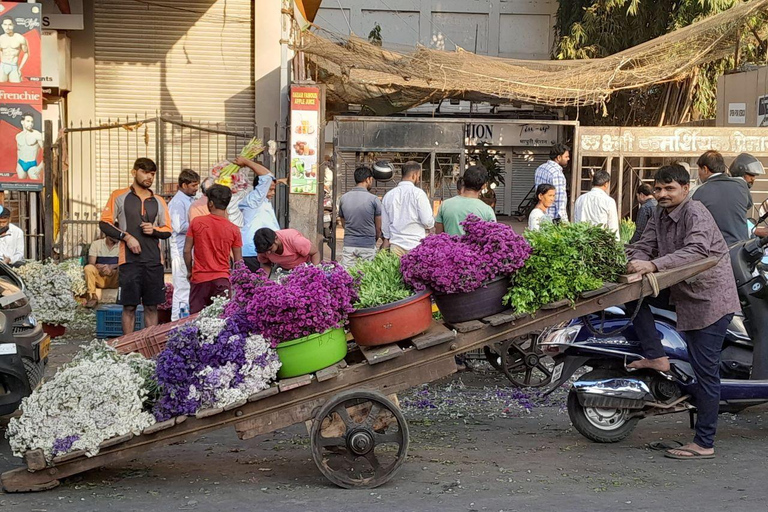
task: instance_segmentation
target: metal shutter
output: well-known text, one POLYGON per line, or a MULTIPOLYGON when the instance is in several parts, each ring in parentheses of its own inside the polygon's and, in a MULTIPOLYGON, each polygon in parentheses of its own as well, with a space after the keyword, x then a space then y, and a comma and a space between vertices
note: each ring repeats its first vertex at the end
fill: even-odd
POLYGON ((509 151, 507 154, 507 187, 511 187, 511 191, 508 191, 507 195, 510 199, 509 204, 505 204, 506 208, 505 214, 509 214, 517 209, 519 205, 534 185, 534 176, 536 168, 547 161, 549 157, 547 153, 531 153, 530 148, 516 148, 515 152, 509 151))
MULTIPOLYGON (((94 0, 95 50, 95 111, 98 122, 150 117, 159 112, 166 117, 198 123, 217 123, 210 126, 246 134, 254 134, 255 95, 253 78, 252 21, 253 2, 249 0, 188 0, 184 2, 138 2, 130 0, 94 0)), ((141 155, 157 159, 154 127, 148 125, 142 143, 136 147, 128 146, 118 155, 112 147, 107 151, 99 151, 96 163, 99 195, 102 202, 116 182, 125 181, 134 158, 141 155)), ((162 135, 166 141, 164 155, 167 174, 175 176, 185 163, 184 154, 205 151, 212 143, 207 139, 179 141, 174 134, 167 131, 162 135)), ((228 148, 226 153, 230 153, 238 148, 228 148)))

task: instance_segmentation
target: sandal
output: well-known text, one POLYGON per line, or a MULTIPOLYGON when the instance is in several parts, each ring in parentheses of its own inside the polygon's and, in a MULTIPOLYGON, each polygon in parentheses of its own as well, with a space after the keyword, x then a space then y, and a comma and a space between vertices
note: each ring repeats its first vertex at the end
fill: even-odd
POLYGON ((669 451, 665 452, 664 456, 671 459, 682 460, 709 459, 714 459, 716 454, 703 454, 699 452, 689 449, 679 448, 674 448, 674 449, 685 453, 689 453, 691 455, 679 455, 672 453, 669 451))
POLYGON ((677 441, 673 440, 667 441, 663 440, 661 441, 657 441, 649 443, 648 446, 651 450, 664 451, 672 449, 676 449, 680 447, 684 446, 684 443, 677 441))

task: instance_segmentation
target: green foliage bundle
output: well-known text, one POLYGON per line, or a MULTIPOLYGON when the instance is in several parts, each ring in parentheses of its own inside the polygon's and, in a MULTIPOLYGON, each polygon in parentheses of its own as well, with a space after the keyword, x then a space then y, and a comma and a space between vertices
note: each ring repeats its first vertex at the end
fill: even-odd
POLYGON ((349 271, 353 277, 359 278, 359 284, 358 291, 359 299, 354 305, 355 309, 360 309, 378 306, 404 299, 415 293, 404 283, 400 268, 400 258, 389 251, 379 251, 373 260, 360 262, 349 271))
POLYGON ((622 244, 628 244, 635 232, 636 228, 635 222, 630 219, 626 218, 621 220, 619 229, 620 239, 622 244))
POLYGON ((614 281, 626 269, 626 257, 621 244, 617 242, 615 235, 601 227, 582 223, 556 225, 552 224, 543 225, 539 231, 526 231, 525 237, 533 249, 533 253, 522 268, 515 274, 512 285, 504 299, 504 303, 523 313, 533 313, 543 305, 565 299, 575 300, 580 293, 600 287, 604 281, 614 281))

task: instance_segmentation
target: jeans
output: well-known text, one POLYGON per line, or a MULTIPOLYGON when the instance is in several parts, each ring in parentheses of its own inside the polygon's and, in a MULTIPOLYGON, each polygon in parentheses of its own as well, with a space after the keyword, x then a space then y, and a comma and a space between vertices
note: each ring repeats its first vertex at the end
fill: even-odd
MULTIPOLYGON (((723 342, 727 328, 734 314, 728 314, 709 326, 696 330, 685 331, 684 335, 688 349, 689 361, 696 377, 696 383, 688 387, 697 411, 694 442, 704 448, 713 448, 716 431, 720 397, 720 360, 723 342)), ((656 329, 650 306, 669 309, 669 293, 666 289, 659 297, 645 299, 633 323, 634 328, 646 358, 653 359, 666 356, 662 346, 660 334, 656 329)), ((627 304, 629 314, 634 312, 637 302, 627 304)))

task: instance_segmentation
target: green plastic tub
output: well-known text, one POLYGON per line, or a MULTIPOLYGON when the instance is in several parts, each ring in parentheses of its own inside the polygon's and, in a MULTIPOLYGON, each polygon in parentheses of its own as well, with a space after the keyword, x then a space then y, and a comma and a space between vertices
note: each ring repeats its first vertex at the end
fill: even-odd
POLYGON ((347 344, 344 329, 338 328, 329 330, 323 333, 316 334, 278 344, 276 349, 283 366, 277 373, 278 378, 289 378, 311 373, 330 366, 342 360, 347 355, 347 344))

